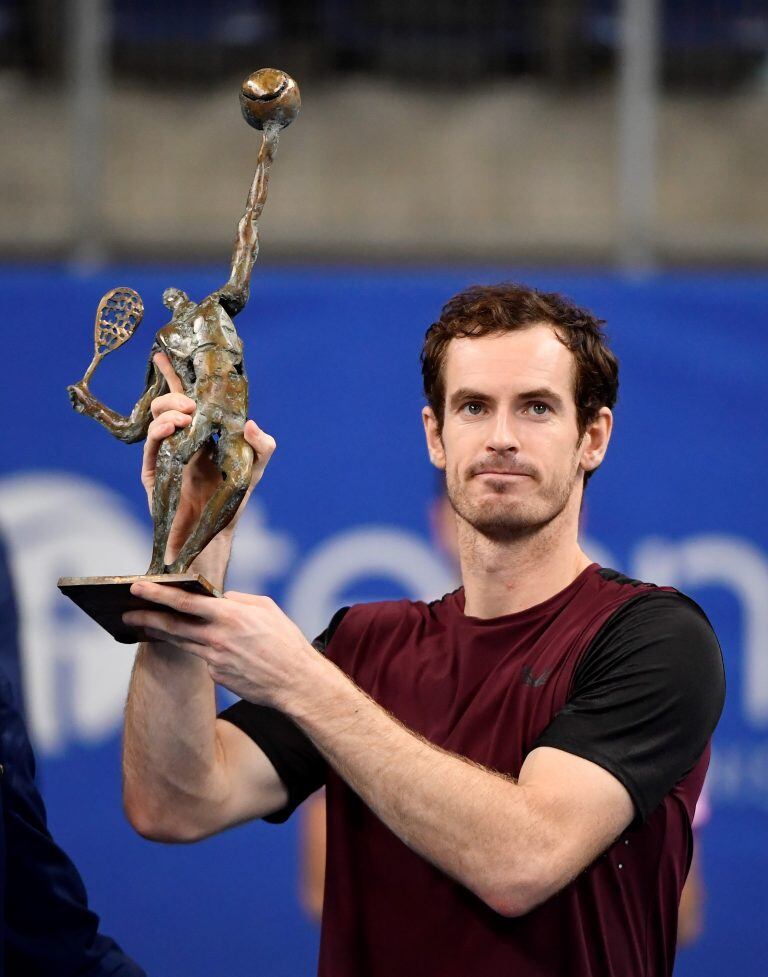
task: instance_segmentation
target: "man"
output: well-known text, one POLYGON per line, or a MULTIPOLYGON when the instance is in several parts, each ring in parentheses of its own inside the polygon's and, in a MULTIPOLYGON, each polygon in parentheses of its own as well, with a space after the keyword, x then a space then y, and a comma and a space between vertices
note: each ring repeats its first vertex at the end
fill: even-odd
MULTIPOLYGON (((709 741, 723 705, 724 683, 720 649, 703 614, 688 598, 592 565, 576 542, 584 483, 603 461, 610 439, 619 372, 596 319, 559 296, 513 285, 470 288, 450 301, 427 334, 421 360, 427 402, 423 415, 429 458, 444 474, 456 516, 463 587, 433 603, 397 601, 341 609, 312 646, 271 600, 234 592, 216 601, 141 581, 134 589, 159 607, 126 615, 126 621, 146 627, 151 640, 139 652, 126 716, 125 801, 129 817, 142 834, 164 840, 193 840, 256 816, 281 821, 324 780, 328 797, 328 870, 320 962, 323 977, 518 975, 667 975, 672 971, 678 901, 691 857, 691 820, 708 762, 709 741), (216 719, 212 679, 240 694, 242 700, 216 719)), ((175 391, 156 401, 145 454, 145 484, 150 493, 153 455, 190 403, 175 391)), ((201 554, 200 571, 221 581, 231 528, 213 552, 201 554)), ((250 422, 245 433, 258 456, 258 480, 275 445, 250 422)))
MULTIPOLYGON (((324 896, 327 824, 325 792, 321 790, 312 795, 303 805, 299 844, 300 853, 299 870, 299 893, 302 905, 313 922, 321 921, 324 896)), ((710 809, 705 782, 696 806, 692 827, 695 841, 693 857, 681 896, 678 914, 677 947, 686 947, 700 939, 704 926, 706 887, 700 852, 702 830, 709 820, 710 809)), ((460 558, 454 509, 446 492, 444 478, 440 477, 429 511, 429 520, 434 543, 449 565, 458 575, 460 558)))
MULTIPOLYGON (((18 688, 14 688, 3 664, 0 668, 0 814, 0 866, 0 977, 144 977, 144 973, 112 939, 98 932, 99 917, 88 907, 86 892, 78 871, 48 832, 44 804, 35 783, 35 760, 18 707, 18 688)), ((5 611, 2 621, 5 639, 14 646, 13 658, 17 660, 16 637, 16 613, 10 576, 3 549, 0 545, 0 606, 5 611)), ((12 650, 5 646, 5 656, 12 650)))

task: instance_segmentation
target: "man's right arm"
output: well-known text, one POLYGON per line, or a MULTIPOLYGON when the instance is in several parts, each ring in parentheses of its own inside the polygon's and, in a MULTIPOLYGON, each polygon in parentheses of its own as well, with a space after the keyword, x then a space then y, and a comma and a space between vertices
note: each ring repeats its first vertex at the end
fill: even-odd
POLYGON ((233 724, 216 718, 215 688, 204 661, 169 646, 152 642, 141 645, 133 673, 126 712, 124 747, 124 804, 129 821, 139 833, 154 840, 170 842, 192 842, 240 823, 274 813, 284 807, 288 799, 287 791, 271 762, 253 740, 233 724))
MULTIPOLYGON (((287 801, 287 792, 271 761, 253 739, 231 723, 216 718, 215 686, 204 661, 161 642, 147 642, 140 647, 133 671, 126 710, 123 758, 124 805, 130 822, 144 836, 163 841, 191 841, 211 835, 230 826, 279 811, 287 801)), ((183 395, 181 384, 166 356, 158 355, 153 362, 169 391, 149 405, 155 419, 148 426, 141 474, 151 511, 157 454, 164 439, 190 423, 195 404, 183 395)), ((202 453, 186 466, 195 488, 186 504, 179 507, 173 529, 180 536, 168 545, 175 550, 198 520, 206 495, 214 493, 222 476, 202 453)), ((237 515, 226 529, 210 542, 192 566, 218 587, 222 587, 237 515)), ((255 455, 250 492, 261 477, 274 448, 274 440, 249 421, 243 432, 255 455)))

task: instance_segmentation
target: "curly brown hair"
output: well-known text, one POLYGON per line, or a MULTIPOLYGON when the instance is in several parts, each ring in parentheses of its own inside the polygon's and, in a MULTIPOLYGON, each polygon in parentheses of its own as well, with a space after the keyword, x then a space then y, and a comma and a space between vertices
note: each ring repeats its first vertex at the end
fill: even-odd
MULTIPOLYGON (((604 322, 558 293, 547 293, 518 283, 505 282, 493 285, 473 285, 451 298, 442 308, 440 318, 428 327, 420 357, 425 396, 437 419, 438 429, 442 430, 445 406, 445 388, 444 367, 448 346, 453 338, 475 337, 518 330, 544 323, 552 326, 557 337, 574 356, 576 366, 574 387, 578 432, 581 437, 602 406, 615 407, 618 391, 618 360, 608 346, 603 327, 604 322)), ((586 481, 592 473, 586 473, 586 481)))

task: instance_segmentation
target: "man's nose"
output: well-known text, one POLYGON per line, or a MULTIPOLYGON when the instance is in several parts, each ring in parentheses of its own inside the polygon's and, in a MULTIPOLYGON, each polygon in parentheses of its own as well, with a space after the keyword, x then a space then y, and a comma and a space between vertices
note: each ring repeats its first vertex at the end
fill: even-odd
POLYGON ((514 452, 519 450, 520 445, 513 414, 507 411, 500 411, 495 417, 487 439, 487 449, 497 453, 514 452))

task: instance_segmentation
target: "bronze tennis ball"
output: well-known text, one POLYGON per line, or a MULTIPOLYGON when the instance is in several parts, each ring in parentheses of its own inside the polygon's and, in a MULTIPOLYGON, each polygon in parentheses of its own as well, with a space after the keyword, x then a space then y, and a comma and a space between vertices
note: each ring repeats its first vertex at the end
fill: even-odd
POLYGON ((301 101, 298 85, 289 75, 278 69, 264 68, 258 70, 247 77, 242 84, 240 92, 240 104, 243 115, 247 123, 257 129, 262 130, 265 125, 272 123, 284 128, 294 120, 299 112, 301 101))

